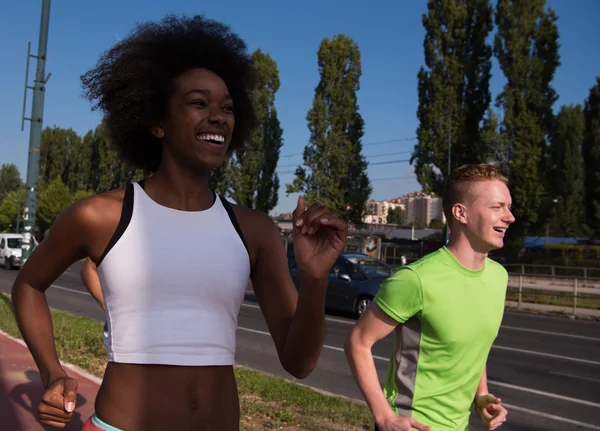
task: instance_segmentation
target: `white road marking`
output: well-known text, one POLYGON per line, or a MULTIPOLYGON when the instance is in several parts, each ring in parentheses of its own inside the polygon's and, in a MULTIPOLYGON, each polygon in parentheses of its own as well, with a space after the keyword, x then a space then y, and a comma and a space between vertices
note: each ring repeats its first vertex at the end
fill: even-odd
MULTIPOLYGON (((500 329, 503 329, 535 333, 549 335, 566 337, 585 340, 592 341, 600 341, 600 337, 585 336, 573 334, 548 331, 517 327, 508 325, 502 325, 500 329)), ((328 321, 350 325, 354 325, 357 321, 348 319, 348 320, 326 317, 327 322, 328 321)), ((241 304, 246 307, 259 309, 261 308, 257 305, 246 303, 241 304)))
MULTIPOLYGON (((533 393, 537 395, 553 398, 593 407, 600 408, 600 404, 585 400, 573 398, 534 389, 513 385, 505 383, 489 380, 489 384, 508 388, 510 389, 533 393)), ((238 327, 238 329, 249 332, 263 335, 270 336, 269 332, 243 327, 238 327)), ((324 348, 340 352, 344 352, 343 348, 327 345, 323 345, 324 348)), ((373 358, 377 360, 389 362, 389 358, 374 355, 373 358)))
MULTIPOLYGON (((492 348, 500 350, 504 350, 534 355, 549 357, 556 359, 566 360, 570 361, 575 362, 585 363, 595 365, 600 365, 600 362, 596 361, 565 356, 548 353, 509 347, 493 345, 492 348)), ((353 324, 353 321, 349 321, 327 317, 326 316, 326 320, 329 321, 349 324, 353 324)), ((260 308, 257 305, 244 303, 243 306, 251 308, 260 308)), ((561 333, 551 333, 555 335, 561 333)), ((593 340, 593 337, 589 337, 589 338, 593 340)), ((563 334, 566 336, 568 334, 563 334)))
MULTIPOLYGON (((576 358, 553 354, 509 347, 503 346, 499 346, 493 345, 493 349, 503 350, 528 354, 549 357, 556 359, 566 360, 570 361, 595 365, 600 365, 600 362, 591 360, 576 358)), ((62 290, 73 292, 84 295, 89 295, 88 291, 82 291, 53 284, 52 287, 62 290)), ((334 319, 327 317, 326 320, 331 321, 351 324, 353 322, 338 319, 334 319)), ((258 305, 244 303, 241 305, 251 308, 260 308, 258 305)), ((333 348, 331 345, 327 348, 333 348)), ((244 328, 242 329, 248 330, 248 328, 244 328)), ((260 330, 258 333, 262 333, 260 330)))
MULTIPOLYGON (((326 320, 332 322, 340 323, 344 324, 353 325, 356 323, 356 320, 345 320, 328 317, 326 317, 326 320)), ((243 303, 242 306, 250 308, 260 309, 261 308, 257 305, 248 303, 243 303)))
MULTIPOLYGON (((503 403, 509 412, 509 416, 511 410, 533 415, 556 421, 574 425, 587 429, 594 430, 600 430, 600 426, 595 425, 582 422, 558 416, 525 408, 503 403)), ((510 419, 507 420, 510 421, 510 419)))
POLYGON ((593 407, 600 408, 600 403, 593 402, 569 397, 561 395, 538 390, 500 382, 489 380, 488 384, 495 386, 503 387, 515 390, 526 392, 548 397, 579 404, 593 407))
POLYGON ((88 291, 75 290, 77 289, 63 287, 55 284, 52 284, 51 287, 54 288, 61 290, 64 290, 90 296, 90 298, 92 298, 88 291))
POLYGON ((509 347, 503 346, 497 346, 493 345, 492 349, 504 350, 509 351, 522 353, 540 356, 550 357, 556 359, 566 360, 574 362, 584 363, 594 365, 600 365, 600 361, 595 361, 584 359, 577 358, 558 355, 547 353, 509 347))
MULTIPOLYGON (((600 426, 586 423, 554 415, 504 403, 507 409, 524 413, 593 430, 600 431, 600 426)), ((490 380, 489 384, 516 390, 533 393, 542 396, 559 399, 570 402, 590 406, 596 408, 600 408, 600 404, 546 392, 490 380)), ((596 365, 600 365, 600 362, 549 354, 545 353, 499 346, 492 347, 506 350, 545 356, 561 359, 587 363, 596 365)), ((594 341, 599 341, 599 338, 582 336, 530 329, 507 326, 502 327, 506 329, 523 331, 550 335, 563 336, 594 341)), ((52 287, 63 290, 85 295, 89 295, 88 292, 82 291, 53 284, 52 287)), ((262 331, 243 327, 238 327, 238 329, 263 335, 270 336, 269 332, 262 331)), ((340 323, 352 325, 355 321, 330 318, 326 320, 340 323)), ((325 348, 343 353, 343 349, 335 346, 324 345, 325 348)), ((374 359, 388 362, 389 358, 374 355, 374 359)), ((250 304, 243 303, 244 306, 252 308, 259 308, 259 306, 250 304)), ((563 374, 568 377, 574 377, 586 380, 594 380, 571 375, 563 374)), ((561 373, 553 372, 553 374, 563 375, 561 373)), ((19 342, 23 343, 20 339, 19 342)))
POLYGON ((506 325, 502 325, 500 329, 505 329, 512 330, 528 332, 544 334, 548 335, 559 336, 592 341, 600 341, 600 338, 594 337, 586 336, 571 334, 540 330, 510 326, 506 325))
POLYGON ((577 379, 585 381, 600 383, 600 379, 598 379, 587 377, 577 375, 573 374, 565 373, 554 371, 550 371, 549 374, 560 376, 577 379))

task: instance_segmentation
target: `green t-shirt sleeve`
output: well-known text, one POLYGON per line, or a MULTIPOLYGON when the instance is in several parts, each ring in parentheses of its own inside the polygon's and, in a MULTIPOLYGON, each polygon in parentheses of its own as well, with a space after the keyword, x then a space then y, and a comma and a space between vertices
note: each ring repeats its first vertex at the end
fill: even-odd
POLYGON ((419 277, 410 267, 406 267, 399 270, 383 282, 377 294, 374 299, 375 303, 389 316, 400 323, 403 323, 421 311, 423 306, 423 299, 421 283, 419 277))

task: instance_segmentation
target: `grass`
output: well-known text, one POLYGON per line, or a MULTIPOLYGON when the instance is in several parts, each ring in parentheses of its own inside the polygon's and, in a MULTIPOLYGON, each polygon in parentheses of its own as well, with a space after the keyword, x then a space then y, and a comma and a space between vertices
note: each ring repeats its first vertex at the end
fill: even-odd
MULTIPOLYGON (((235 371, 240 397, 242 430, 264 431, 289 426, 297 426, 313 431, 340 430, 356 431, 373 429, 373 423, 366 406, 341 398, 328 396, 280 378, 266 375, 257 371, 236 367, 235 371)), ((102 377, 106 361, 106 355, 102 339, 102 324, 91 319, 75 316, 68 313, 52 310, 52 316, 58 354, 61 360, 78 366, 96 376, 102 377)), ((15 321, 11 301, 8 295, 0 294, 0 329, 17 338, 22 338, 15 321)))

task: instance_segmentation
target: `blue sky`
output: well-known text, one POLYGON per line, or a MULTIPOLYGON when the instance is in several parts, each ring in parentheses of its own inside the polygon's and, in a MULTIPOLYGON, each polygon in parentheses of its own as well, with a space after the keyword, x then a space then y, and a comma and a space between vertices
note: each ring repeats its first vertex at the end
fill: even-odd
MULTIPOLYGON (((277 213, 294 210, 296 195, 286 197, 284 185, 293 179, 293 165, 302 163, 301 153, 309 137, 306 119, 318 81, 317 52, 321 39, 343 33, 353 38, 358 43, 362 58, 361 88, 358 95, 360 111, 365 121, 364 153, 372 163, 410 158, 410 153, 378 157, 385 154, 412 150, 417 126, 417 73, 424 60, 422 47, 424 34, 420 16, 426 11, 426 1, 373 1, 368 4, 358 0, 285 2, 277 1, 256 1, 200 2, 173 0, 169 2, 131 0, 92 2, 66 0, 52 2, 46 73, 52 73, 45 100, 44 125, 71 128, 81 135, 97 126, 101 118, 81 96, 80 76, 95 64, 101 53, 130 31, 136 22, 159 19, 167 13, 188 14, 200 13, 228 24, 246 40, 251 51, 259 47, 270 54, 278 64, 282 86, 276 96, 276 105, 284 132, 279 171, 282 185, 277 213)), ((21 118, 27 41, 31 40, 33 53, 37 53, 41 7, 41 0, 4 3, 0 28, 0 56, 2 63, 0 86, 0 163, 15 163, 25 178, 29 137, 29 122, 21 132, 21 118)), ((600 10, 600 0, 549 0, 548 4, 558 12, 562 63, 557 71, 553 84, 560 97, 554 109, 563 104, 583 103, 600 72, 600 55, 594 43, 600 40, 600 27, 596 25, 600 10)), ((407 162, 370 166, 369 173, 374 190, 371 197, 379 200, 395 197, 420 188, 407 162)), ((501 89, 505 81, 495 59, 491 87, 494 97, 501 89)), ((34 81, 35 63, 31 62, 29 83, 34 81)), ((26 117, 31 113, 31 94, 29 90, 26 117)))

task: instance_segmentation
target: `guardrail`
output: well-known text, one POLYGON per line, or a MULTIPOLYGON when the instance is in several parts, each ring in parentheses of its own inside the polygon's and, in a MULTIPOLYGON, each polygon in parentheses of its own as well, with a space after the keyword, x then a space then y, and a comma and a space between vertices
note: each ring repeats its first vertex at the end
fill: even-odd
POLYGON ((574 266, 554 265, 532 264, 515 263, 511 264, 502 264, 510 273, 517 273, 531 275, 568 276, 586 279, 590 278, 600 280, 600 267, 582 267, 574 266), (516 272, 511 270, 516 267, 516 272))
POLYGON ((516 308, 529 308, 531 304, 535 304, 539 310, 550 309, 575 316, 579 314, 600 317, 600 278, 592 277, 583 278, 568 276, 509 273, 509 278, 507 299, 514 298, 513 294, 517 293, 516 308))

